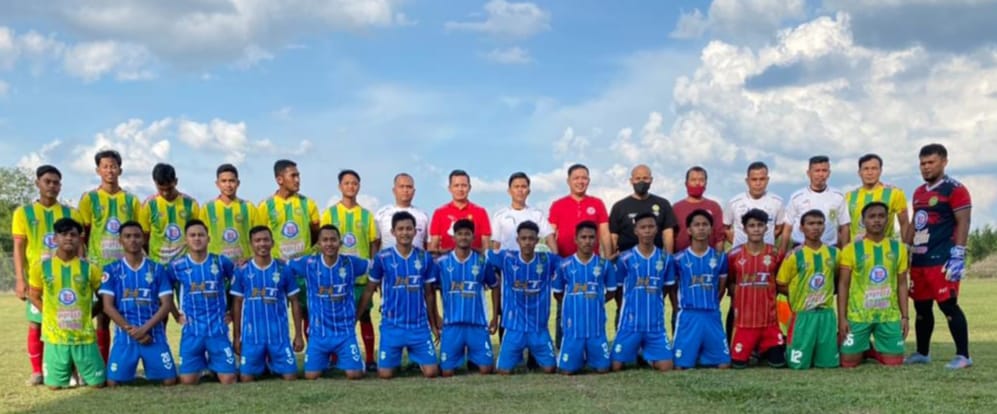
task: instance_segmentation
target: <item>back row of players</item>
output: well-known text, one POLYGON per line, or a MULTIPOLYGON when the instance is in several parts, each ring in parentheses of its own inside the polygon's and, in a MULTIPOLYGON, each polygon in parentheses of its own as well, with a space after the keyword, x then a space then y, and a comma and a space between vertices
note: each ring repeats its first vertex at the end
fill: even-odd
POLYGON ((82 196, 77 210, 58 203, 62 174, 52 165, 37 169, 38 201, 15 211, 14 223, 17 293, 28 300, 28 348, 34 372, 28 382, 64 387, 74 364, 87 384, 103 384, 105 360, 111 383, 130 381, 140 358, 150 379, 176 380, 163 326, 171 311, 183 325, 180 372, 184 383, 194 383, 208 367, 224 382, 234 381, 238 356, 244 381, 259 375, 268 360, 271 371, 295 377, 294 351, 301 351, 307 331, 306 378, 319 377, 331 357, 352 378, 361 377, 364 368, 353 327, 359 320, 368 370, 374 365, 374 334, 370 319, 371 295, 382 288, 381 348, 376 366, 381 377, 391 377, 404 348, 428 377, 438 374, 431 331, 442 337, 440 358, 445 376, 469 359, 484 372, 492 371, 491 333, 505 327, 498 371, 510 372, 526 347, 545 372, 556 370, 547 324, 551 288, 557 300, 557 369, 570 374, 587 364, 599 372, 636 360, 638 350, 658 369, 702 365, 743 366, 754 351, 773 364, 798 368, 839 365, 839 341, 844 366, 856 365, 874 332, 880 362, 901 363, 907 328, 907 246, 912 246, 911 293, 917 312, 917 352, 906 359, 910 363, 927 363, 934 300, 946 315, 958 350, 949 368, 969 367, 966 320, 956 301, 970 219, 969 191, 944 174, 948 151, 934 143, 919 152, 923 184, 914 192, 914 226, 909 224, 903 190, 879 182, 883 160, 872 153, 858 160, 863 186, 845 195, 826 186, 830 171, 828 157, 811 157, 807 173, 811 185, 794 193, 785 209, 780 197, 767 192, 768 168, 758 161, 747 170, 748 191, 732 199, 725 210, 704 196, 707 171, 695 166, 686 173, 687 198, 675 204, 649 193, 652 177, 648 166, 635 166, 630 179, 635 192, 606 211, 602 201, 587 194, 588 169, 580 164, 568 168, 569 195, 552 204, 549 215, 526 205, 530 180, 519 172, 508 179, 512 205, 491 216, 468 200, 470 177, 459 169, 449 175, 449 189, 454 199, 428 216, 412 206, 414 179, 403 172, 394 178, 395 203, 372 214, 355 202, 361 180, 356 172, 344 169, 338 177, 343 199, 320 215, 314 200, 299 194, 300 178, 295 163, 284 159, 274 164, 277 193, 256 206, 237 197, 238 171, 226 164, 217 169, 218 198, 202 206, 178 190, 174 167, 159 163, 152 173, 158 192, 143 203, 117 185, 122 161, 117 151, 101 151, 94 157, 102 185, 82 196), (788 295, 792 316, 788 352, 776 316, 776 291, 788 295), (605 333, 604 297, 620 304, 612 359, 605 333), (664 296, 678 309, 673 346, 665 338, 664 296), (729 275, 734 296, 725 339, 719 309, 729 275), (99 284, 104 306, 93 329, 88 299, 99 284), (482 287, 498 287, 492 291, 493 319, 487 321, 482 287), (109 362, 109 319, 119 326, 109 362), (285 303, 290 302, 295 337, 291 341, 285 303), (442 291, 444 315, 438 315, 435 290, 442 291), (835 285, 840 289, 837 319, 832 308, 835 285), (179 287, 179 310, 173 305, 173 287, 179 287), (233 320, 233 342, 228 340, 227 321, 233 320))

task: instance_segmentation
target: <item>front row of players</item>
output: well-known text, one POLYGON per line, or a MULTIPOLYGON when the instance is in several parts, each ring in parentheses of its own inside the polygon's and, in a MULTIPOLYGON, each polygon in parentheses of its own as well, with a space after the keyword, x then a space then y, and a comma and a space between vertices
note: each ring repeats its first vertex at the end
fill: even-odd
POLYGON ((381 343, 377 366, 380 378, 392 378, 405 350, 426 377, 450 376, 468 359, 483 373, 493 372, 494 360, 490 335, 504 329, 496 370, 509 375, 527 349, 544 372, 576 373, 586 366, 597 372, 620 370, 640 357, 656 369, 745 366, 754 353, 770 365, 794 368, 856 366, 862 361, 875 335, 874 356, 883 364, 900 365, 908 329, 906 247, 884 236, 888 207, 875 201, 861 211, 867 236, 840 251, 819 241, 824 229, 824 214, 814 209, 800 218, 806 242, 782 259, 764 239, 768 218, 763 210, 751 210, 741 218, 750 242, 724 255, 708 245, 713 218, 701 209, 687 217, 692 247, 671 257, 652 244, 658 227, 652 212, 634 218, 639 244, 612 262, 595 254, 596 225, 585 221, 576 227, 577 254, 565 259, 536 250, 539 228, 529 221, 517 227, 519 250, 481 253, 472 250, 474 223, 463 219, 454 225, 455 250, 436 259, 412 245, 416 220, 404 211, 391 218, 397 246, 380 251, 371 262, 339 253, 339 230, 330 224, 320 228, 317 253, 285 263, 270 256, 273 240, 268 227, 258 227, 249 232, 254 258, 239 267, 224 257, 207 253, 208 236, 204 224, 194 219, 186 227, 188 254, 166 266, 147 259, 142 251, 144 233, 137 222, 122 223, 119 233, 125 256, 101 270, 77 256, 82 227, 69 217, 55 222, 57 254, 32 269, 30 301, 43 312, 45 384, 53 388, 68 386, 73 367, 88 385, 113 385, 133 381, 140 360, 147 379, 169 385, 177 383, 177 368, 166 338, 164 323, 172 312, 182 326, 178 377, 183 384, 197 384, 204 370, 213 371, 221 382, 251 381, 268 370, 289 380, 297 377, 296 353, 306 349, 299 292, 303 287, 309 308, 304 378, 317 379, 333 363, 351 379, 362 378, 365 370, 355 335, 356 315, 368 307, 376 290, 382 293, 381 343), (106 370, 95 343, 91 314, 100 309, 118 326, 106 370), (718 306, 728 287, 735 289, 733 351, 728 347, 718 306), (551 294, 563 304, 562 324, 565 335, 556 358, 548 327, 551 294), (624 293, 613 347, 607 341, 605 304, 620 286, 624 293), (776 317, 776 292, 787 294, 793 313, 787 345, 776 317), (666 338, 665 297, 677 311, 673 319, 674 347, 666 338), (352 289, 355 279, 369 273, 370 283, 359 298, 352 289), (484 297, 485 288, 491 289, 493 318, 488 321, 484 297), (437 290, 442 298, 443 316, 437 311, 437 290), (180 296, 178 313, 174 308, 174 287, 180 296), (440 341, 439 366, 433 336, 440 341), (102 307, 93 302, 94 292, 101 296, 102 307), (231 343, 226 329, 230 321, 233 327, 231 343))

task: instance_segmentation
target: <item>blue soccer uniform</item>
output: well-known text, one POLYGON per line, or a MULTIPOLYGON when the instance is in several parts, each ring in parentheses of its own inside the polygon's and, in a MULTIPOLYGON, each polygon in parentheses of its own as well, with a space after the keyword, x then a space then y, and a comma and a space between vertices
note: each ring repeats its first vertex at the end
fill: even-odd
POLYGON ((730 353, 721 319, 719 289, 726 281, 728 270, 728 262, 725 255, 710 247, 702 256, 698 256, 689 248, 674 255, 678 284, 678 295, 679 309, 676 322, 674 343, 675 365, 680 368, 694 368, 697 364, 707 366, 727 365, 731 363, 730 353))
POLYGON ((393 369, 401 364, 402 351, 407 349, 410 360, 420 365, 433 365, 437 363, 436 353, 429 328, 425 296, 427 285, 436 282, 433 272, 434 263, 431 256, 423 249, 413 248, 407 257, 401 255, 394 246, 382 250, 373 258, 373 265, 369 274, 369 280, 380 285, 382 296, 380 332, 380 351, 378 369, 393 369))
POLYGON ((617 279, 624 292, 613 350, 613 361, 625 363, 632 363, 636 361, 638 350, 643 350, 643 359, 650 362, 669 361, 673 359, 672 351, 666 335, 665 326, 665 288, 676 284, 673 258, 657 247, 649 257, 643 256, 637 246, 619 256, 617 260, 617 279))
POLYGON ((437 258, 434 268, 435 278, 441 291, 443 307, 443 325, 440 348, 440 362, 442 371, 452 371, 464 364, 465 357, 478 366, 492 366, 494 359, 485 306, 484 288, 496 288, 498 283, 493 267, 487 265, 485 257, 471 250, 469 257, 462 261, 452 252, 437 258))
POLYGON ((291 346, 288 316, 288 298, 299 293, 300 289, 294 276, 284 263, 278 260, 273 260, 266 268, 261 268, 252 260, 236 270, 231 289, 231 295, 244 298, 241 316, 241 360, 240 373, 244 375, 257 376, 262 374, 267 367, 273 372, 280 375, 297 374, 297 365, 295 356, 291 346))
POLYGON ((181 375, 199 374, 206 368, 218 374, 236 374, 235 355, 228 334, 228 325, 225 321, 228 286, 231 282, 234 270, 234 263, 226 257, 209 253, 203 262, 195 262, 188 254, 173 261, 169 266, 169 274, 172 284, 179 289, 179 311, 183 314, 185 322, 181 330, 179 361, 181 375))
POLYGON ((537 252, 531 261, 525 262, 517 250, 504 250, 497 253, 490 252, 488 258, 489 264, 502 272, 502 308, 501 322, 505 332, 502 339, 497 365, 500 371, 510 371, 521 362, 524 350, 528 349, 541 368, 553 368, 556 363, 548 324, 551 306, 551 286, 560 258, 552 253, 537 252))
POLYGON ((309 306, 308 344, 305 357, 305 372, 320 372, 326 370, 331 355, 336 355, 337 368, 344 371, 362 371, 364 367, 356 338, 356 309, 353 286, 357 278, 366 274, 369 266, 369 262, 354 256, 338 255, 336 262, 331 265, 325 264, 322 254, 317 254, 299 258, 290 262, 289 267, 299 281, 304 279, 309 306))
MULTIPOLYGON (((173 292, 168 274, 165 267, 148 259, 143 259, 141 266, 133 269, 122 258, 104 266, 102 282, 98 294, 114 297, 115 307, 128 324, 137 327, 144 325, 159 311, 161 298, 168 295, 172 301, 173 292)), ((144 368, 146 379, 157 381, 172 379, 178 375, 166 336, 164 323, 158 323, 148 332, 153 342, 144 345, 132 338, 124 328, 117 326, 108 362, 107 379, 116 382, 128 382, 134 380, 137 367, 140 359, 144 368)))
POLYGON ((576 254, 563 260, 558 267, 551 288, 556 293, 563 293, 562 322, 563 337, 558 358, 558 368, 565 372, 574 372, 579 370, 586 364, 593 369, 600 371, 608 370, 610 366, 610 353, 605 331, 606 317, 605 304, 607 292, 614 292, 617 287, 614 268, 610 262, 598 256, 593 256, 588 262, 582 263, 576 254))

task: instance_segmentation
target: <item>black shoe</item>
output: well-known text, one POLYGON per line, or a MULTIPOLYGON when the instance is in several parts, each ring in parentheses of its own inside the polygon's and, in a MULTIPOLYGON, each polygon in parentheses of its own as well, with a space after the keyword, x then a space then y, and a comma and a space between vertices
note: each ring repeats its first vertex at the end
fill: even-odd
POLYGON ((377 373, 378 371, 377 364, 375 363, 369 363, 365 364, 365 371, 369 373, 377 373))
POLYGON ((467 370, 470 372, 478 372, 479 370, 480 369, 478 365, 470 361, 468 361, 467 364, 467 370))

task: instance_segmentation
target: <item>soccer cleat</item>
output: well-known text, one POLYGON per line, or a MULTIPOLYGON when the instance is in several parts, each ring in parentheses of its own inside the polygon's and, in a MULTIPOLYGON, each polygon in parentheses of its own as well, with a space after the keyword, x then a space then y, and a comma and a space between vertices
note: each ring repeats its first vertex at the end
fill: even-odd
POLYGON ((378 369, 376 363, 370 362, 372 363, 369 363, 365 364, 365 368, 366 372, 371 373, 377 373, 378 369))
POLYGON ((949 369, 959 369, 971 367, 973 363, 971 358, 966 357, 961 355, 958 355, 950 361, 945 367, 949 369))
POLYGON ((31 386, 35 386, 42 385, 43 383, 43 378, 42 374, 38 373, 32 373, 26 381, 26 385, 31 386))
POLYGON ((71 376, 70 379, 69 383, 69 387, 75 387, 79 386, 84 385, 84 384, 80 377, 78 373, 74 371, 71 376))
POLYGON ((930 364, 931 360, 930 356, 917 353, 913 353, 904 360, 904 365, 926 364, 930 364))

